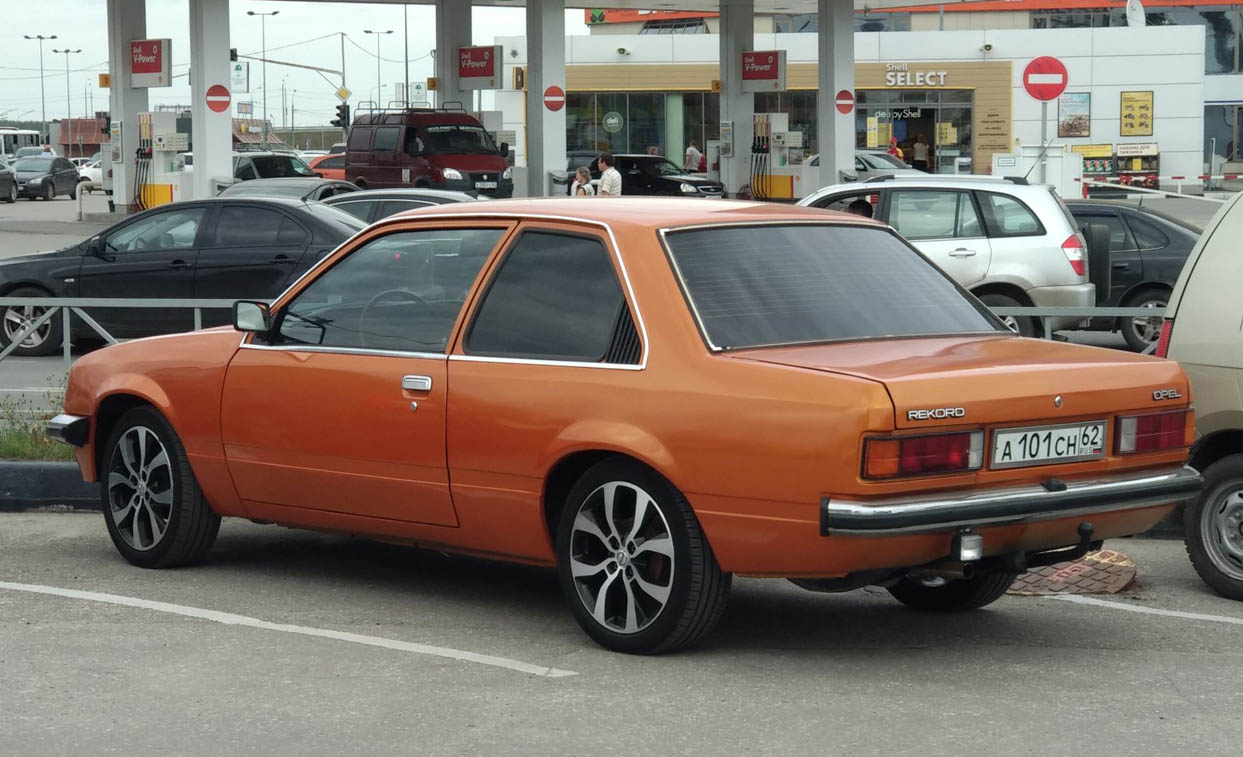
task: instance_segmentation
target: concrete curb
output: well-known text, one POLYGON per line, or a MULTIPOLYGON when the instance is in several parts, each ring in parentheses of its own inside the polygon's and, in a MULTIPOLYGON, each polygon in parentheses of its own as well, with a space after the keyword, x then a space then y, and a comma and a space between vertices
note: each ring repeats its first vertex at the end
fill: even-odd
POLYGON ((38 508, 55 507, 60 509, 100 511, 98 484, 83 483, 77 463, 68 462, 22 461, 0 461, 0 512, 22 512, 38 508))

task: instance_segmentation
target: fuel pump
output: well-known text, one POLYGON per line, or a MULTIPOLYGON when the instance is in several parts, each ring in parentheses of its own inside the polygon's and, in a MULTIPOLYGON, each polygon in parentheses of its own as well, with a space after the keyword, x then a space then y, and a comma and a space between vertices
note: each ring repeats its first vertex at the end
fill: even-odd
POLYGON ((177 114, 173 112, 138 113, 139 147, 135 156, 134 197, 141 210, 180 200, 188 194, 187 178, 177 159, 178 153, 188 150, 188 134, 177 132, 177 114))
POLYGON ((790 200, 801 196, 801 184, 803 148, 804 144, 803 131, 790 131, 788 113, 761 113, 754 115, 754 136, 752 150, 752 165, 751 182, 753 198, 763 200, 790 200))

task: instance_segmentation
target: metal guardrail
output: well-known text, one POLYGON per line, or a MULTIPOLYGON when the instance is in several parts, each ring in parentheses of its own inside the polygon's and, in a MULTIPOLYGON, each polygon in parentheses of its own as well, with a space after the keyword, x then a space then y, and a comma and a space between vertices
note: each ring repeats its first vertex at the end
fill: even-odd
MULTIPOLYGON (((0 312, 10 305, 33 306, 48 309, 37 316, 0 351, 0 361, 6 357, 30 334, 52 319, 58 311, 62 313, 62 351, 66 367, 71 364, 71 315, 75 314, 111 345, 118 341, 85 312, 82 308, 114 308, 187 309, 193 310, 195 331, 202 329, 202 309, 232 309, 235 299, 157 299, 135 298, 52 298, 0 297, 0 312)), ((991 309, 996 315, 1039 318, 1042 322, 1045 339, 1052 339, 1051 319, 1059 317, 1099 318, 1135 317, 1160 318, 1164 316, 1164 308, 1106 307, 1081 308, 1075 307, 999 307, 991 309)), ((1155 347, 1155 343, 1143 352, 1150 354, 1155 347)))

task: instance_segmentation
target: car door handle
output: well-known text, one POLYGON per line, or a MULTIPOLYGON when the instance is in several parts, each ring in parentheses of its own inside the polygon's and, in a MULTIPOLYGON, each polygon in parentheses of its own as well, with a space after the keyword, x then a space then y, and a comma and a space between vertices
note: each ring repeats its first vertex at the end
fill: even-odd
POLYGON ((293 258, 283 254, 278 254, 272 258, 267 262, 272 263, 286 263, 293 262, 293 258))
POLYGON ((194 266, 185 260, 177 259, 168 264, 168 268, 173 269, 186 269, 191 268, 194 266))
POLYGON ((1112 268, 1118 270, 1126 270, 1130 268, 1129 263, 1123 262, 1112 262, 1112 268))
POLYGON ((431 376, 415 375, 405 375, 401 381, 401 387, 403 391, 407 391, 426 392, 431 390, 433 382, 431 376))
POLYGON ((960 258, 975 256, 977 254, 975 250, 971 250, 966 248, 958 248, 949 252, 949 256, 960 258))

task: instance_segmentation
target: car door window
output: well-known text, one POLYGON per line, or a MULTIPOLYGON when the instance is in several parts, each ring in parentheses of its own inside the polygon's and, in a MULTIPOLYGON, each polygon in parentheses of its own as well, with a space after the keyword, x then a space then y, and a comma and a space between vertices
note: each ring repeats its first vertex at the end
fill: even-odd
POLYGON ((1127 221, 1134 236, 1139 249, 1144 250, 1160 249, 1169 246, 1170 241, 1167 235, 1154 224, 1134 214, 1128 214, 1127 221))
POLYGON ((287 216, 282 216, 276 240, 278 245, 282 246, 289 245, 305 245, 309 240, 309 233, 298 223, 287 216))
POLYGON ((383 127, 376 129, 373 144, 373 152, 394 152, 397 146, 399 131, 399 127, 383 127))
POLYGON ((409 200, 386 200, 381 202, 375 220, 387 217, 396 213, 417 208, 425 207, 435 204, 430 202, 409 200))
POLYGON ((378 201, 372 200, 352 200, 354 201, 333 203, 332 206, 341 210, 363 221, 369 221, 371 211, 378 201))
POLYGON ((469 354, 537 359, 591 362, 638 362, 638 340, 610 256, 599 238, 545 232, 525 232, 505 256, 486 293, 466 337, 465 348, 469 354), (623 357, 610 347, 621 340, 632 346, 623 357))
POLYGON ((831 195, 816 202, 814 206, 820 208, 859 215, 870 218, 875 216, 875 212, 879 202, 879 193, 873 190, 868 191, 831 195))
POLYGON ((892 190, 889 206, 889 223, 903 236, 910 240, 946 239, 981 235, 981 226, 969 193, 962 191, 892 190))
POLYGON ((372 240, 345 257, 311 283, 280 313, 277 342, 331 347, 444 353, 455 321, 480 269, 504 233, 503 229, 434 230, 397 232, 372 240))
POLYGON ((373 128, 354 128, 349 132, 348 147, 348 151, 367 151, 370 145, 373 128))
POLYGON ((994 237, 1007 237, 1044 235, 1045 229, 1033 212, 1024 204, 1014 197, 990 192, 978 192, 983 211, 989 227, 989 234, 994 237))
POLYGON ((276 244, 281 225, 285 217, 279 212, 265 208, 249 206, 231 206, 223 207, 217 222, 214 236, 210 244, 216 247, 260 246, 276 244))
POLYGON ((110 253, 126 253, 147 250, 185 249, 193 247, 205 209, 201 208, 185 208, 157 213, 129 225, 107 236, 104 240, 105 250, 110 253))
POLYGON ((1136 249, 1129 232, 1117 214, 1110 212, 1108 213, 1081 213, 1075 215, 1076 223, 1084 225, 1093 224, 1102 225, 1108 228, 1110 233, 1110 252, 1132 251, 1136 249))
POLYGON ((239 163, 235 173, 235 177, 240 180, 252 180, 256 178, 255 168, 249 159, 242 159, 239 163))
POLYGON ((344 156, 339 155, 327 157, 317 163, 315 167, 325 169, 344 169, 344 156))

